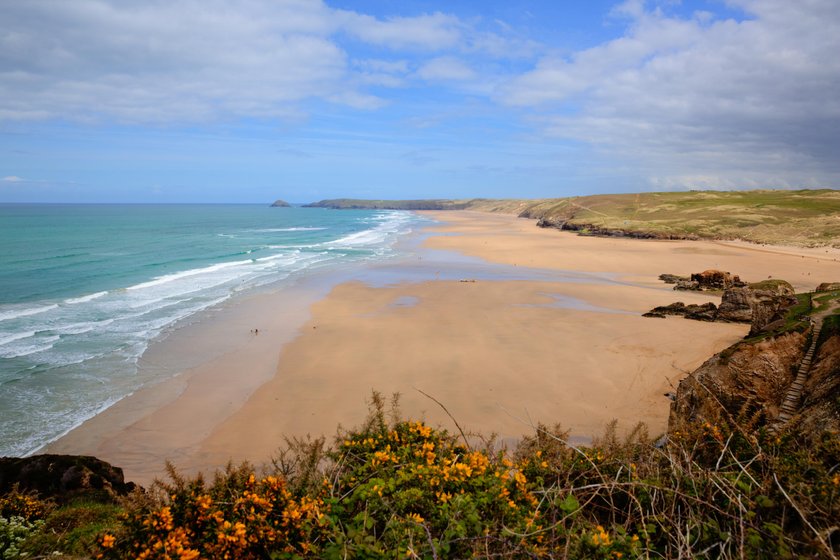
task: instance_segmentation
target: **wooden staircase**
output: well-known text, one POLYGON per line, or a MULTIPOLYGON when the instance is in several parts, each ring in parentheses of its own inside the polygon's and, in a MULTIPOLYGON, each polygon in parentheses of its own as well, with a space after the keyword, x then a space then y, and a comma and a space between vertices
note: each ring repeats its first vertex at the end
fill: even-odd
POLYGON ((801 362, 795 378, 788 389, 782 403, 778 416, 775 421, 770 427, 770 432, 775 434, 779 432, 798 411, 803 389, 812 365, 813 360, 822 326, 822 317, 814 320, 810 345, 801 362))

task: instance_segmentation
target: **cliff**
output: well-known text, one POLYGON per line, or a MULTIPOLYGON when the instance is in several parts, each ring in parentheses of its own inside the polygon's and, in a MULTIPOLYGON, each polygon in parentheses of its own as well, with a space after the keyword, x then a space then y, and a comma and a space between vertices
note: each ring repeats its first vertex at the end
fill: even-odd
POLYGON ((796 406, 790 422, 799 426, 798 432, 815 438, 826 432, 840 433, 840 354, 840 315, 833 314, 840 304, 837 294, 830 294, 815 301, 819 306, 803 314, 801 306, 790 308, 784 317, 763 325, 757 324, 768 320, 764 313, 753 317, 753 328, 748 338, 715 355, 680 382, 670 413, 669 431, 681 431, 692 425, 707 422, 711 424, 734 423, 752 429, 762 428, 773 429, 781 428, 779 421, 782 404, 793 395, 796 406), (819 333, 816 342, 812 339, 815 332, 819 333))

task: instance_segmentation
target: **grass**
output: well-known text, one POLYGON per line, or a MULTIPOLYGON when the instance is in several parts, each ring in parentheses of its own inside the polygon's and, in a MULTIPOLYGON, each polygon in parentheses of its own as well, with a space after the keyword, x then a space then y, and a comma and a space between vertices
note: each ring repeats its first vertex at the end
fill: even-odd
POLYGON ((836 218, 840 213, 840 192, 831 190, 804 190, 800 191, 734 191, 726 192, 710 191, 608 195, 599 195, 536 202, 526 210, 525 216, 553 218, 579 225, 587 224, 605 229, 616 229, 639 232, 650 232, 666 235, 707 238, 742 239, 758 243, 789 243, 812 246, 830 244, 837 246, 840 238, 840 223, 836 218))

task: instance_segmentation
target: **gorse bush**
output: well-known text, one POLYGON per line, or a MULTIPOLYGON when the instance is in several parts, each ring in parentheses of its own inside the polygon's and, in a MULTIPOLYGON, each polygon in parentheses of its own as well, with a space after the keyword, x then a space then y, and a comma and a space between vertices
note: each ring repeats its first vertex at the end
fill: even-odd
POLYGON ((736 425, 701 423, 685 426, 657 444, 641 424, 621 438, 614 423, 590 445, 575 447, 561 428, 539 425, 511 451, 495 444, 401 418, 394 402, 390 411, 376 393, 366 424, 340 434, 332 446, 323 439, 289 440, 268 468, 260 472, 248 464, 229 466, 212 479, 181 476, 170 466, 167 480, 126 499, 122 505, 79 503, 55 508, 19 492, 1 499, 0 549, 7 558, 44 557, 59 551, 76 557, 161 559, 404 558, 748 558, 837 558, 840 538, 840 441, 835 433, 771 436, 736 425))
POLYGON ((492 442, 474 449, 466 437, 387 414, 382 398, 375 394, 370 418, 362 427, 342 433, 332 447, 319 440, 290 440, 269 472, 259 474, 252 466, 229 467, 208 484, 202 477, 186 479, 170 469, 170 482, 159 483, 155 492, 131 501, 120 530, 100 536, 98 557, 175 559, 214 558, 664 558, 753 558, 836 557, 840 508, 840 441, 831 433, 804 444, 795 437, 769 438, 730 426, 704 423, 672 435, 668 442, 657 447, 642 426, 619 438, 614 424, 589 447, 572 447, 560 427, 539 426, 512 451, 496 450, 492 442))

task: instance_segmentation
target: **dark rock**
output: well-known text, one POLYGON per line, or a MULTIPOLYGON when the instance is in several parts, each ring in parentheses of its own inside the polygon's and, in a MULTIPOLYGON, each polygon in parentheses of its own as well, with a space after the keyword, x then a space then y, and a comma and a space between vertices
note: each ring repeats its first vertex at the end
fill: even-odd
POLYGON ((563 229, 563 225, 565 224, 565 220, 557 218, 542 217, 538 219, 536 226, 542 228, 550 228, 563 229))
POLYGON ((684 315, 688 319, 711 322, 716 321, 717 308, 712 302, 700 305, 691 305, 687 306, 688 312, 684 315))
POLYGON ((37 455, 23 458, 0 457, 0 494, 8 493, 15 487, 24 492, 36 492, 41 498, 55 498, 59 503, 81 495, 88 496, 93 495, 99 498, 110 498, 127 494, 138 487, 132 482, 125 482, 122 469, 113 466, 106 462, 90 456, 54 455, 37 455))
POLYGON ((685 281, 689 280, 689 278, 672 274, 663 273, 659 275, 659 279, 667 284, 676 284, 681 281, 685 281))
POLYGON ((648 312, 642 315, 643 317, 656 318, 666 318, 665 314, 653 311, 648 312))
POLYGON ((702 289, 698 281, 691 280, 685 279, 677 280, 674 290, 691 291, 699 291, 702 289))
POLYGON ((697 320, 713 321, 716 310, 715 304, 710 302, 703 304, 692 304, 686 305, 682 302, 676 302, 666 306, 658 306, 642 316, 648 317, 663 317, 668 315, 683 316, 697 320))
POLYGON ((290 204, 283 200, 279 199, 278 199, 269 206, 274 207, 290 207, 290 204))

